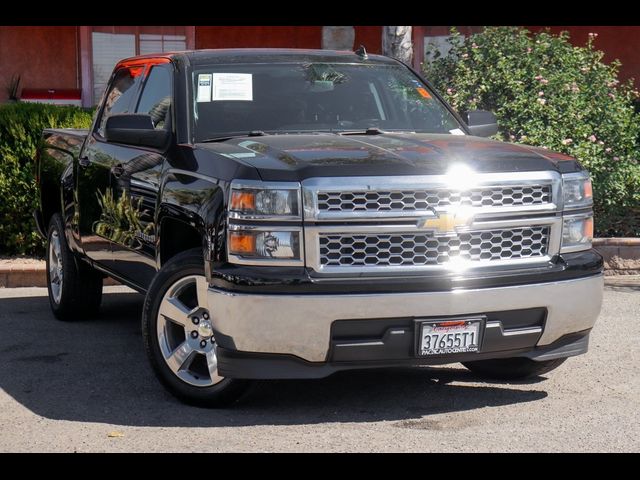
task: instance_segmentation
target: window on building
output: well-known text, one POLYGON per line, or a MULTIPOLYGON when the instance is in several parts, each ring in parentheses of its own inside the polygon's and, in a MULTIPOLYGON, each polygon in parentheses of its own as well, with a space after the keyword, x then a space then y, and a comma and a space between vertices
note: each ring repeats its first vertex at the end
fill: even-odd
MULTIPOLYGON (((433 35, 433 36, 424 36, 424 57, 425 62, 430 62, 437 58, 447 56, 451 49, 451 44, 448 42, 452 35, 433 35)), ((465 34, 460 36, 464 38, 465 34)))
POLYGON ((186 37, 183 35, 170 35, 140 34, 139 43, 139 54, 142 55, 146 54, 164 52, 186 50, 186 37))
MULTIPOLYGON (((142 33, 138 31, 142 28, 151 29, 159 29, 163 27, 118 27, 116 32, 104 32, 105 28, 110 30, 116 27, 93 27, 91 40, 93 59, 92 63, 93 69, 93 105, 99 103, 114 67, 118 61, 131 56, 172 51, 186 50, 186 35, 182 35, 158 33, 142 33)), ((183 27, 175 27, 171 29, 180 31, 183 27)))
POLYGON ((113 34, 97 32, 92 32, 93 69, 94 103, 98 103, 106 87, 114 67, 119 60, 135 55, 135 35, 129 34, 113 34))

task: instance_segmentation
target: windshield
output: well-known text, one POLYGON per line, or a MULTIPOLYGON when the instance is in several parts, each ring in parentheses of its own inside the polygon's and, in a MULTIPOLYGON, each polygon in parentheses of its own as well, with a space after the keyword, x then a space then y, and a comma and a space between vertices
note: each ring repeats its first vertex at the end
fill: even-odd
POLYGON ((462 134, 462 127, 445 107, 411 71, 400 65, 320 63, 290 64, 243 64, 200 66, 193 70, 194 142, 198 142, 228 136, 247 134, 251 132, 278 133, 363 131, 369 128, 391 131, 462 134))

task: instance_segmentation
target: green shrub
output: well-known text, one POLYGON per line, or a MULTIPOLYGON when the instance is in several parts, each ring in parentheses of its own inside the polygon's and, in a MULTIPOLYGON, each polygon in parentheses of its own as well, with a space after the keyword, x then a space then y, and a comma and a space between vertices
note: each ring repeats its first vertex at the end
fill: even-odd
POLYGON ((500 126, 499 139, 544 147, 577 157, 590 171, 593 177, 596 215, 596 234, 600 236, 640 236, 640 172, 639 159, 640 118, 636 110, 638 95, 630 82, 621 84, 618 79, 619 61, 608 64, 602 62, 603 53, 594 48, 595 34, 591 34, 585 47, 574 47, 569 41, 568 32, 554 35, 547 32, 533 33, 519 27, 490 27, 465 39, 454 31, 451 40, 452 49, 444 58, 432 53, 433 61, 424 65, 424 74, 458 111, 485 109, 496 113, 500 126))
POLYGON ((33 159, 43 128, 89 128, 93 112, 76 107, 26 103, 0 104, 0 255, 24 254, 39 255, 43 254, 43 243, 36 233, 36 227, 31 215, 37 204, 33 159))

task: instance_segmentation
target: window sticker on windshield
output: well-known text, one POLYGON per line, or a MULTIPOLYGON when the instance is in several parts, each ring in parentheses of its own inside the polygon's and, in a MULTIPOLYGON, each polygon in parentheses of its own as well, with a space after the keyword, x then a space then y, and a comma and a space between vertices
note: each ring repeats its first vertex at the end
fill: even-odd
POLYGON ((456 129, 449 130, 449 133, 453 135, 465 135, 465 133, 460 129, 456 128, 456 129))
POLYGON ((211 102, 211 96, 212 74, 198 74, 197 98, 197 102, 211 102))
POLYGON ((212 101, 227 101, 231 100, 248 101, 253 101, 252 74, 230 73, 213 73, 213 88, 212 101))
POLYGON ((427 99, 428 99, 432 98, 428 91, 424 88, 420 87, 421 88, 416 88, 417 92, 423 97, 427 99))

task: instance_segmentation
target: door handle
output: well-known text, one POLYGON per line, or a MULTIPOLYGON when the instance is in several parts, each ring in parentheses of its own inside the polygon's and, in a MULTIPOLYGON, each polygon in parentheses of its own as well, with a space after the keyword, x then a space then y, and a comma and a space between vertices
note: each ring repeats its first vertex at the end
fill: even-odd
POLYGON ((79 165, 83 167, 86 167, 90 165, 90 161, 88 157, 83 157, 79 158, 79 165))
POLYGON ((113 175, 113 176, 117 178, 121 176, 124 172, 124 168, 122 165, 118 164, 111 168, 111 172, 113 175))

